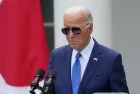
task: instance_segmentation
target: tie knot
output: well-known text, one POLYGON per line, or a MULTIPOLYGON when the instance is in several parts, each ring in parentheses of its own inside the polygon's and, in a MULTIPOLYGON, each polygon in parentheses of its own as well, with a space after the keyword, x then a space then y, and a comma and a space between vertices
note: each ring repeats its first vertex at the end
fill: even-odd
POLYGON ((82 56, 81 53, 77 53, 76 58, 77 59, 78 59, 82 56))

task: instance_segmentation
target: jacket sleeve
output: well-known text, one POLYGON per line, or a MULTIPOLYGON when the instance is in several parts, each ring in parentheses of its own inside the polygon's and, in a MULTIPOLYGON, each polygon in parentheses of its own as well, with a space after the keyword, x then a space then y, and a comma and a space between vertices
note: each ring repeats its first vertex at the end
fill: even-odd
POLYGON ((122 92, 129 93, 128 86, 127 87, 126 77, 123 65, 122 64, 122 58, 120 54, 118 54, 113 63, 110 76, 110 81, 111 91, 114 92, 122 92))

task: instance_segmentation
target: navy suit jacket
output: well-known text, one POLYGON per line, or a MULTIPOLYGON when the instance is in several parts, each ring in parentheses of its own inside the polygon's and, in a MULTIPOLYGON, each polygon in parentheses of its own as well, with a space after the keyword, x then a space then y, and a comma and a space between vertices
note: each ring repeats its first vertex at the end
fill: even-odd
MULTIPOLYGON (((80 85, 78 92, 78 94, 91 94, 97 92, 124 92, 129 93, 126 81, 126 78, 124 70, 122 63, 121 55, 117 52, 113 50, 101 45, 94 39, 93 39, 95 43, 89 60, 86 68, 82 79, 80 85), (99 60, 94 60, 93 58, 97 58, 99 60)), ((55 69, 57 73, 57 74, 56 78, 54 82, 54 86, 52 90, 51 90, 49 94, 72 94, 71 72, 71 61, 72 51, 73 49, 68 45, 61 47, 56 49, 51 52, 50 63, 49 61, 48 72, 49 72, 53 69, 55 69)))

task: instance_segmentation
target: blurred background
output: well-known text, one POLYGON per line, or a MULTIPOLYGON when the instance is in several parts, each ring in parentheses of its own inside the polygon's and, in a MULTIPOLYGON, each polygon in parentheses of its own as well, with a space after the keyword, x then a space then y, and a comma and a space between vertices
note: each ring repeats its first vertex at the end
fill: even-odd
POLYGON ((65 37, 61 32, 61 28, 63 27, 63 13, 67 8, 71 6, 80 5, 84 6, 90 10, 92 12, 94 20, 94 30, 92 35, 99 43, 111 48, 121 53, 122 54, 123 62, 126 74, 128 86, 131 94, 136 94, 139 92, 140 86, 140 72, 139 74, 140 68, 140 64, 138 59, 140 58, 140 41, 139 43, 140 37, 140 18, 139 20, 140 14, 140 10, 139 12, 140 6, 140 0, 41 0, 42 9, 44 20, 44 25, 46 32, 46 36, 48 43, 49 48, 49 52, 55 48, 62 46, 67 44, 65 37))

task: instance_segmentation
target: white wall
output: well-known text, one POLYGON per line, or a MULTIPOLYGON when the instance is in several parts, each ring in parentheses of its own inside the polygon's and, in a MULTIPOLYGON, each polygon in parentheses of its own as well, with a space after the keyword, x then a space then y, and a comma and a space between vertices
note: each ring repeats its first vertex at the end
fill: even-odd
POLYGON ((127 80, 130 92, 130 94, 139 94, 140 88, 140 59, 139 61, 140 55, 140 0, 112 0, 112 34, 112 38, 113 48, 118 51, 122 53, 123 59, 124 69, 125 67, 126 72, 127 80))

